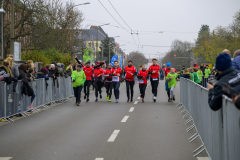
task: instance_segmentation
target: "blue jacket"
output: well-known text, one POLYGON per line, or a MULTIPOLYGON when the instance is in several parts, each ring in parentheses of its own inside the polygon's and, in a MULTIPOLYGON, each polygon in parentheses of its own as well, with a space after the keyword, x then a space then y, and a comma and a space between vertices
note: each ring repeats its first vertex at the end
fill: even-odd
POLYGON ((40 72, 36 73, 37 77, 35 79, 45 78, 45 80, 49 80, 49 76, 48 78, 43 72, 40 72))
POLYGON ((232 62, 233 68, 237 70, 240 70, 240 55, 237 56, 237 58, 236 56, 232 62))

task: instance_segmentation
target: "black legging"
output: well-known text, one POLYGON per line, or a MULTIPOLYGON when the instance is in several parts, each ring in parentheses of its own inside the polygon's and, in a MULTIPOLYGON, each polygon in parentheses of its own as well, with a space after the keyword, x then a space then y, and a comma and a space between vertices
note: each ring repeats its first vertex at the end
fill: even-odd
POLYGON ((94 85, 95 87, 95 96, 98 97, 98 91, 100 94, 101 96, 102 91, 101 90, 102 86, 102 82, 100 81, 95 81, 94 85))
POLYGON ((129 87, 130 85, 131 95, 131 100, 133 100, 133 96, 134 92, 133 90, 135 82, 136 81, 127 81, 126 79, 126 83, 127 95, 128 101, 130 99, 129 96, 130 98, 129 91, 129 87))
POLYGON ((139 84, 140 93, 143 99, 145 96, 145 92, 147 85, 148 84, 139 84))
POLYGON ((105 82, 105 84, 106 92, 109 97, 110 100, 111 98, 112 93, 113 83, 112 82, 105 82))
POLYGON ((89 90, 90 86, 92 83, 92 81, 90 80, 86 80, 84 84, 84 93, 87 97, 88 99, 89 97, 89 90))
POLYGON ((154 96, 155 97, 157 97, 157 92, 159 81, 159 80, 154 81, 152 80, 151 79, 152 93, 154 96))

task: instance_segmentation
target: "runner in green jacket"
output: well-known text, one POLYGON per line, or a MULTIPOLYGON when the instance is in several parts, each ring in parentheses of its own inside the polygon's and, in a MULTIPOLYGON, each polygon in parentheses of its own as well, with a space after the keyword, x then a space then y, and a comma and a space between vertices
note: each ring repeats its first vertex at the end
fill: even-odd
POLYGON ((175 101, 175 96, 173 92, 174 92, 174 87, 175 89, 178 79, 178 75, 179 74, 175 73, 175 69, 173 68, 171 68, 171 72, 169 73, 168 74, 166 78, 166 79, 168 82, 168 87, 170 90, 170 102, 175 101))
POLYGON ((81 92, 83 87, 86 80, 86 77, 81 65, 77 65, 77 70, 73 71, 71 76, 72 78, 72 83, 73 81, 72 85, 74 90, 74 94, 76 98, 76 105, 79 106, 81 102, 81 92))

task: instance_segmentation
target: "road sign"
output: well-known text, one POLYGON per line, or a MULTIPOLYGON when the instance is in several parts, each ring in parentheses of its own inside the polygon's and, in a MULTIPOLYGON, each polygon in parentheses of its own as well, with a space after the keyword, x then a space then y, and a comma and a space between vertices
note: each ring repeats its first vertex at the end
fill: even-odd
POLYGON ((14 42, 14 61, 21 61, 21 43, 17 42, 14 42))

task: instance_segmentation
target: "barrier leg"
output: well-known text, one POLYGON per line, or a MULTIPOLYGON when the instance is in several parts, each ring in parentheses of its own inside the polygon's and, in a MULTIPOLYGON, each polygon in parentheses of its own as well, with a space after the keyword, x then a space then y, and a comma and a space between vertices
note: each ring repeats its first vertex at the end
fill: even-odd
POLYGON ((185 130, 188 132, 192 130, 194 127, 195 129, 195 125, 194 124, 192 125, 188 128, 185 130))
POLYGON ((184 120, 189 114, 189 112, 187 112, 183 117, 184 120))
POLYGON ((186 110, 184 107, 183 111, 182 109, 180 113, 183 114, 186 110))
POLYGON ((196 133, 187 140, 190 140, 191 139, 199 133, 196 133))
POLYGON ((193 139, 189 141, 190 143, 196 139, 196 138, 200 136, 198 134, 197 136, 193 138, 193 139))
POLYGON ((189 119, 185 121, 185 123, 186 125, 193 120, 191 116, 189 119))
POLYGON ((180 103, 176 105, 176 107, 180 105, 182 105, 181 101, 180 103))
POLYGON ((179 107, 178 110, 182 109, 184 106, 183 105, 179 107))

